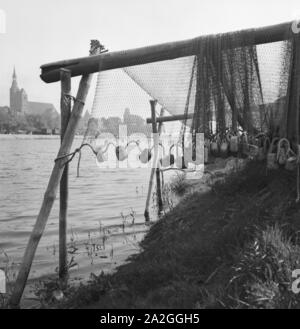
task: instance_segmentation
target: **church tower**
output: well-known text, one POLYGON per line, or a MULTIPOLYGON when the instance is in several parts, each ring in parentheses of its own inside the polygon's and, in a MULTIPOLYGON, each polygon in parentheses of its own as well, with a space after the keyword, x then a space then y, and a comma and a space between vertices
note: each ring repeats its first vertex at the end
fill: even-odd
POLYGON ((17 77, 16 72, 14 67, 12 79, 12 84, 10 90, 10 108, 13 113, 18 112, 20 111, 19 92, 19 88, 17 82, 17 77))
POLYGON ((19 90, 17 82, 17 77, 15 69, 15 68, 14 66, 13 75, 13 80, 12 84, 11 89, 16 91, 19 90))
POLYGON ((10 108, 13 113, 20 112, 25 112, 27 105, 27 97, 26 93, 24 89, 19 89, 17 81, 17 77, 16 72, 14 67, 12 79, 12 84, 10 90, 10 108))

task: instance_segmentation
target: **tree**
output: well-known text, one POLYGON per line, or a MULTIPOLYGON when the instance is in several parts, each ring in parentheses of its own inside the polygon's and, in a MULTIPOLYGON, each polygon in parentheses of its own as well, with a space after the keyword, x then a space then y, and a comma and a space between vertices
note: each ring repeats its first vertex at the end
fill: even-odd
POLYGON ((2 107, 4 108, 0 108, 0 131, 7 132, 5 131, 9 131, 10 116, 9 109, 8 107, 2 107))
POLYGON ((104 118, 101 119, 101 122, 103 126, 103 131, 105 132, 109 132, 115 136, 116 137, 118 137, 119 133, 119 127, 122 123, 122 120, 118 117, 110 117, 106 119, 104 118))
POLYGON ((60 126, 59 123, 59 116, 57 112, 50 108, 49 108, 41 115, 44 128, 52 129, 57 128, 60 126))

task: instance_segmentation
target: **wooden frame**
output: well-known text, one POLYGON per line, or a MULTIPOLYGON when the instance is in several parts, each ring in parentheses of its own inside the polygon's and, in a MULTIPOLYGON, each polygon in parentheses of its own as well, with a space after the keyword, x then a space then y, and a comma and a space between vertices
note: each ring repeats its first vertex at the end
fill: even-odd
MULTIPOLYGON (((122 51, 106 53, 89 57, 85 57, 66 60, 51 63, 41 66, 41 77, 43 81, 50 83, 59 81, 60 77, 60 68, 70 69, 72 77, 108 70, 160 61, 169 60, 189 56, 196 55, 204 42, 210 36, 201 36, 199 37, 182 41, 172 42, 145 47, 122 51), (99 64, 101 61, 101 69, 99 64)), ((246 46, 249 39, 254 44, 258 45, 281 41, 289 39, 293 37, 292 26, 293 22, 289 22, 271 26, 241 31, 241 37, 231 43, 232 47, 246 46)), ((232 37, 234 33, 225 33, 220 35, 228 38, 232 37)), ((228 45, 220 44, 221 49, 225 49, 228 45)))

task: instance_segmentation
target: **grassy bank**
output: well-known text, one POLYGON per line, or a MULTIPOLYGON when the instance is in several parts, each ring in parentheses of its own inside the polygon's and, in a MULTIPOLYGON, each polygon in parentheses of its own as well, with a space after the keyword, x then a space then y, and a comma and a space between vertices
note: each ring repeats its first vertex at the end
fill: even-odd
POLYGON ((93 276, 90 284, 70 289, 65 292, 65 299, 58 306, 64 308, 202 308, 298 308, 300 304, 300 297, 292 293, 292 271, 300 267, 300 243, 297 238, 300 227, 300 207, 295 201, 295 174, 282 170, 266 173, 266 165, 262 163, 249 163, 243 171, 229 175, 224 182, 215 184, 210 192, 186 195, 180 203, 162 219, 153 226, 141 244, 142 252, 131 258, 127 264, 120 267, 114 275, 93 276))

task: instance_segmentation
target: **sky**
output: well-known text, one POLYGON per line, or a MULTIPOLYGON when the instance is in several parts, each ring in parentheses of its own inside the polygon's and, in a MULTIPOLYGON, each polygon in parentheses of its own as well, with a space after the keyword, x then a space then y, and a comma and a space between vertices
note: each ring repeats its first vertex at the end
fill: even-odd
MULTIPOLYGON (((105 0, 0 0, 0 18, 5 15, 5 33, 0 33, 0 106, 9 105, 9 88, 11 84, 12 72, 15 64, 19 86, 25 89, 31 101, 49 102, 54 104, 59 111, 60 83, 46 84, 40 78, 40 65, 59 60, 74 58, 88 55, 90 39, 98 39, 111 51, 127 49, 145 46, 153 44, 186 39, 207 34, 233 31, 248 28, 264 26, 285 22, 300 18, 300 0, 294 0, 244 0, 105 0)), ((93 85, 88 99, 87 108, 92 107, 93 95, 93 85)), ((72 80, 73 94, 76 94, 78 78, 72 80)))

